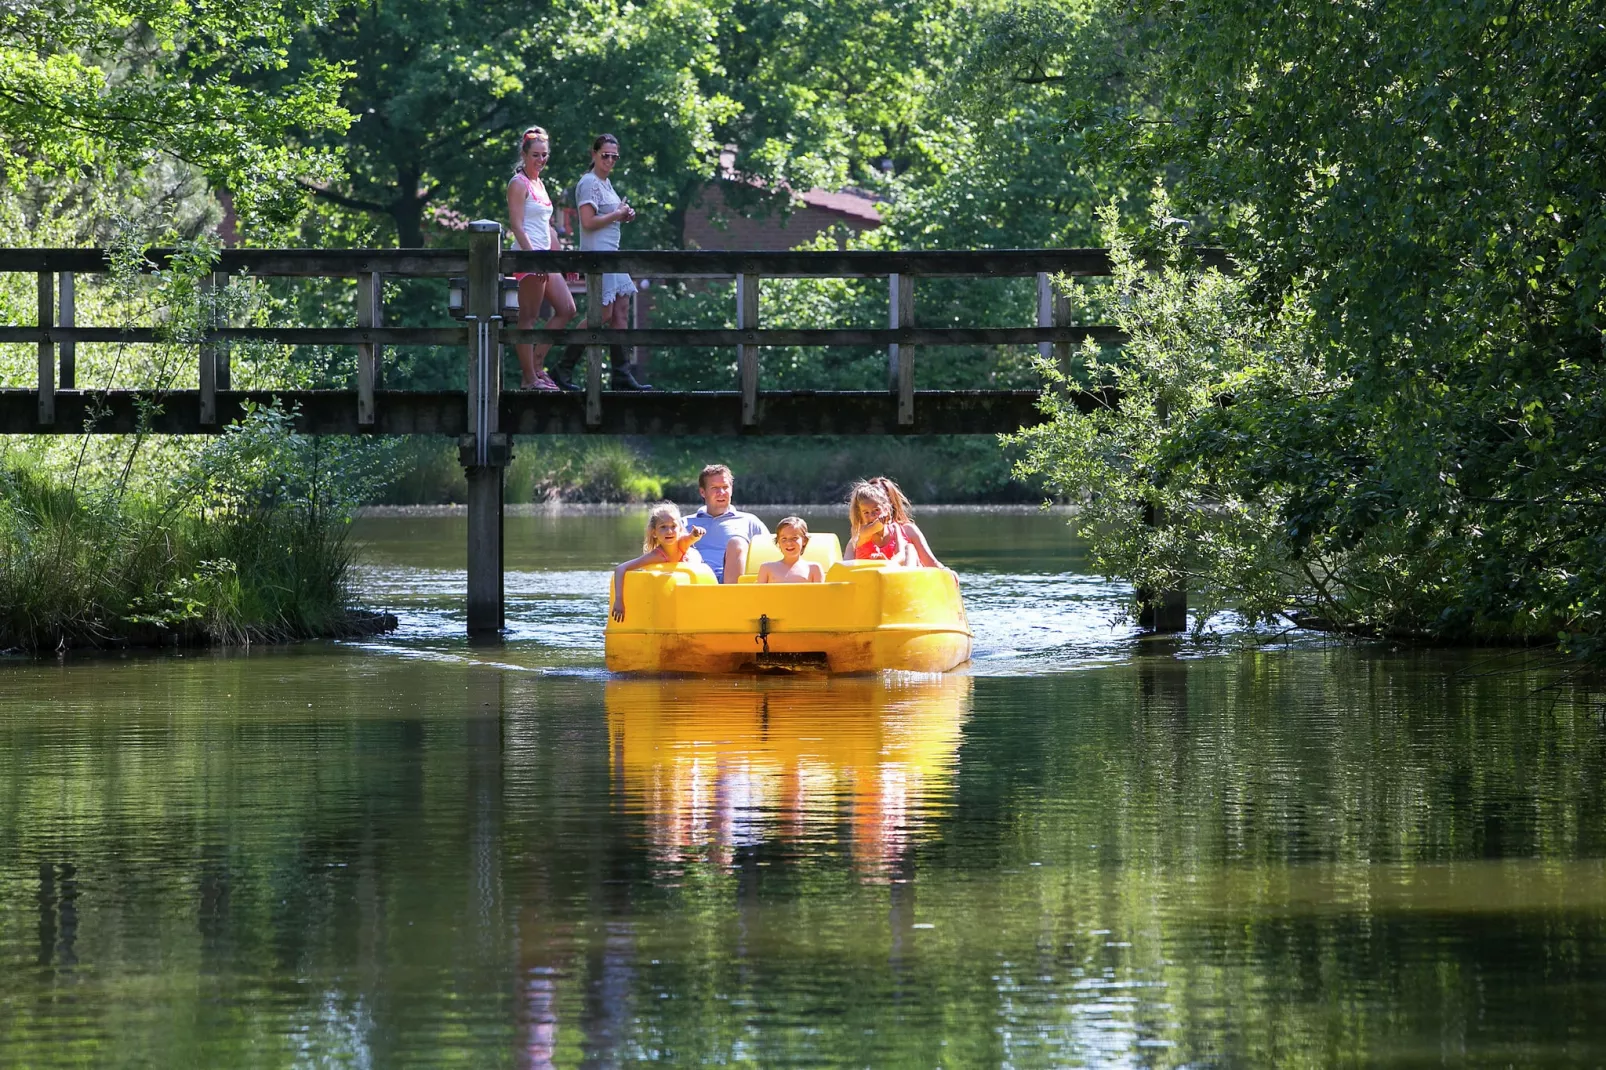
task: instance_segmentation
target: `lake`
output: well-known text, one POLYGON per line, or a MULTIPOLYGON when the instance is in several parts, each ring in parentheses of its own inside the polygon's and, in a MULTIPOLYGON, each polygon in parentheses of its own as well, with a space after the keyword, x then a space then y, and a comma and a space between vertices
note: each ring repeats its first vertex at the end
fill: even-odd
MULTIPOLYGON (((0 660, 0 1067, 519 1067, 672 1064, 914 1066, 1601 1065, 1606 1059, 1606 717, 1601 698, 1537 654, 1337 644, 1306 633, 1252 632, 1221 620, 1209 639, 1147 638, 1118 620, 1124 589, 1091 575, 1061 516, 1031 511, 929 511, 919 517, 939 557, 960 571, 976 643, 970 671, 945 677, 621 679, 601 669, 607 566, 639 552, 644 509, 511 515, 506 523, 509 633, 501 643, 471 645, 461 637, 465 520, 440 514, 370 516, 357 523, 360 592, 401 619, 397 634, 373 640, 211 652, 0 660)), ((813 527, 846 533, 840 510, 803 509, 813 527)))

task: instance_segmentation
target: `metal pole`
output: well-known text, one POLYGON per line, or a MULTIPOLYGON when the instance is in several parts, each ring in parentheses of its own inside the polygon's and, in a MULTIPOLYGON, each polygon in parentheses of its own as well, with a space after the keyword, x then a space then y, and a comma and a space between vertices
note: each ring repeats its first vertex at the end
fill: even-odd
POLYGON ((460 459, 466 470, 468 492, 467 629, 471 635, 499 632, 505 624, 504 605, 502 529, 504 468, 511 454, 506 437, 499 432, 501 287, 500 283, 501 225, 495 221, 481 220, 469 224, 469 264, 466 300, 470 333, 468 377, 468 432, 460 441, 460 459))

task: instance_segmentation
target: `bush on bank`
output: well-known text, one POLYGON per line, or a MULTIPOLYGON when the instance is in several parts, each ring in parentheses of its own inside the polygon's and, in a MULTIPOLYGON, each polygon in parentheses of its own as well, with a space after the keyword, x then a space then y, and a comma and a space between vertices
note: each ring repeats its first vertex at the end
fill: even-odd
POLYGON ((289 416, 276 410, 261 410, 203 447, 170 439, 158 446, 163 456, 141 460, 141 466, 168 473, 165 479, 129 481, 136 456, 150 441, 128 443, 128 462, 117 477, 98 477, 89 465, 62 468, 18 451, 0 458, 0 649, 43 651, 73 647, 278 641, 372 630, 376 620, 352 613, 349 580, 351 553, 346 536, 352 488, 362 486, 369 457, 288 431, 289 416))
POLYGON ((1276 316, 1259 314, 1255 269, 1232 276, 1201 268, 1169 221, 1163 197, 1142 246, 1121 233, 1111 212, 1109 234, 1122 300, 1115 319, 1132 339, 1112 364, 1089 350, 1071 378, 1117 388, 1120 404, 1085 414, 1052 390, 1041 401, 1051 420, 1013 438, 1025 452, 1021 470, 1045 477, 1055 491, 1083 505, 1071 522, 1090 543, 1096 568, 1147 590, 1187 588, 1202 621, 1210 610, 1229 607, 1258 620, 1281 616, 1352 634, 1453 642, 1554 643, 1583 654, 1601 652, 1606 608, 1606 536, 1598 478, 1601 439, 1599 371, 1588 367, 1550 373, 1550 389, 1572 392, 1577 404, 1497 404, 1513 384, 1489 379, 1474 356, 1450 383, 1400 380, 1394 393, 1379 397, 1366 370, 1333 359, 1309 338, 1310 309, 1294 298, 1276 316))

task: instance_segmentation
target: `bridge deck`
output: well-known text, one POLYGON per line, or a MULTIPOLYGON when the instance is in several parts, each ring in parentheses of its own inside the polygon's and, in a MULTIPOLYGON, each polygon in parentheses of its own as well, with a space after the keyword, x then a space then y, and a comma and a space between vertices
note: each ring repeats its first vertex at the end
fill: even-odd
MULTIPOLYGON (((521 392, 501 394, 498 428, 507 434, 726 435, 997 434, 1042 422, 1037 391, 917 391, 912 424, 899 424, 897 396, 885 391, 797 391, 760 393, 758 421, 744 427, 740 392, 652 392, 604 392, 600 423, 588 425, 584 395, 521 392)), ((159 434, 214 434, 242 415, 246 405, 277 402, 297 414, 298 430, 318 435, 405 434, 457 436, 469 432, 466 392, 375 391, 375 423, 359 426, 357 391, 343 390, 216 391, 217 419, 202 424, 199 391, 57 391, 54 424, 40 425, 36 391, 0 389, 0 434, 132 433, 141 429, 140 412, 156 412, 142 429, 159 434)), ((1077 401, 1085 409, 1109 401, 1099 394, 1078 394, 1077 401)))

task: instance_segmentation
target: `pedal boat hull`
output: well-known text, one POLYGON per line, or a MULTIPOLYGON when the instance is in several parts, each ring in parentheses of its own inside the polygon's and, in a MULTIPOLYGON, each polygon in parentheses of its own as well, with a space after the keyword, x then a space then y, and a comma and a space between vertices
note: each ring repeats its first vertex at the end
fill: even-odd
POLYGON ((655 565, 625 574, 626 620, 609 622, 605 634, 606 666, 615 673, 729 674, 808 668, 839 674, 894 670, 922 673, 947 673, 969 661, 972 638, 955 574, 946 569, 892 567, 880 562, 839 561, 830 566, 823 584, 718 584, 705 565, 655 565))

